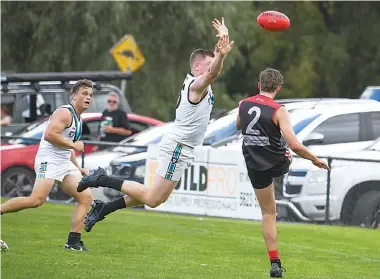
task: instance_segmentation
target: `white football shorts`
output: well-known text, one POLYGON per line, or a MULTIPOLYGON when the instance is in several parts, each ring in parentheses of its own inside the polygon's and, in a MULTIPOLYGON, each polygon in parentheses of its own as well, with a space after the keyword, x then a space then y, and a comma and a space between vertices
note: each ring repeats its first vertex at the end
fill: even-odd
POLYGON ((36 179, 41 178, 39 179, 47 178, 62 182, 64 178, 68 175, 81 175, 79 170, 71 161, 53 160, 50 158, 43 157, 39 158, 37 156, 35 161, 35 165, 36 179))
POLYGON ((159 145, 159 149, 158 160, 159 164, 157 169, 157 173, 162 177, 174 181, 179 181, 181 177, 184 170, 190 167, 194 159, 194 148, 180 143, 164 137, 159 145))

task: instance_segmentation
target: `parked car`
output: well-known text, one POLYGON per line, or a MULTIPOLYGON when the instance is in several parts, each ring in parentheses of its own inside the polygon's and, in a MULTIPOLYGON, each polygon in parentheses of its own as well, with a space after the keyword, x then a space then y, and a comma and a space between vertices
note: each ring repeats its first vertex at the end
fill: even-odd
MULTIPOLYGON (((135 154, 131 151, 129 154, 123 153, 116 153, 112 150, 99 154, 95 153, 88 156, 85 160, 85 166, 93 170, 99 167, 99 166, 105 168, 109 174, 119 177, 123 176, 123 172, 133 164, 133 168, 128 172, 131 176, 125 176, 125 179, 129 179, 138 181, 139 178, 133 176, 134 175, 134 168, 139 168, 139 171, 145 169, 145 159, 147 155, 145 151, 141 154, 130 159, 130 155, 135 154), (125 160, 123 165, 121 160, 125 160)), ((363 103, 374 104, 378 105, 378 103, 374 101, 355 100, 347 99, 335 99, 331 100, 322 99, 293 103, 287 101, 285 105, 291 113, 290 115, 292 123, 297 123, 294 127, 297 134, 318 116, 302 108, 310 108, 314 107, 314 111, 319 108, 326 106, 330 106, 332 101, 338 104, 347 103, 352 104, 363 103)), ((235 123, 238 112, 237 108, 228 112, 225 116, 221 117, 209 124, 205 136, 204 145, 209 146, 225 140, 234 140, 234 138, 238 137, 239 133, 236 129, 235 123)), ((121 195, 111 189, 104 189, 104 194, 111 199, 121 195)), ((280 194, 282 193, 282 187, 281 185, 280 194)), ((242 142, 237 141, 238 144, 242 142)), ((157 142, 162 139, 160 138, 157 142)))
MULTIPOLYGON (((223 148, 236 149, 239 153, 241 148, 240 132, 236 130, 235 124, 238 111, 237 109, 233 109, 226 115, 209 124, 206 132, 203 145, 212 148, 223 148), (228 148, 224 146, 228 144, 228 148)), ((147 152, 140 152, 139 154, 134 154, 115 156, 106 169, 109 175, 122 179, 126 179, 143 183, 144 179, 146 159, 148 155, 147 152)), ((297 133, 307 126, 307 122, 302 120, 307 116, 300 114, 291 116, 292 122, 297 124, 294 127, 297 133)), ((110 200, 121 195, 120 192, 108 188, 104 188, 104 193, 110 200)))
MULTIPOLYGON (((372 104, 377 104, 377 102, 373 100, 363 100, 343 98, 304 98, 300 99, 280 99, 276 101, 284 105, 291 115, 291 120, 295 121, 303 115, 310 114, 310 112, 318 110, 320 108, 326 108, 339 105, 372 104), (292 113, 296 111, 301 111, 298 113, 292 113)), ((235 126, 235 121, 238 114, 238 108, 235 108, 227 113, 223 116, 209 124, 206 134, 204 144, 211 144, 207 142, 215 142, 235 135, 238 133, 235 126)))
MULTIPOLYGON (((164 124, 147 130, 135 136, 126 139, 119 144, 126 144, 129 146, 124 146, 112 147, 102 151, 91 154, 85 157, 85 167, 92 171, 100 167, 108 169, 112 160, 120 156, 124 156, 142 152, 146 152, 148 144, 156 144, 160 142, 164 134, 170 131, 174 122, 168 122, 164 124)), ((233 109, 226 115, 215 120, 208 125, 204 142, 205 145, 209 145, 214 142, 233 135, 237 133, 236 127, 234 125, 237 114, 237 109, 233 109)), ((81 158, 77 158, 80 162, 81 162, 81 158)))
MULTIPOLYGON (((47 118, 36 122, 20 131, 17 135, 26 139, 15 139, 9 140, 0 147, 1 155, 1 195, 6 197, 23 196, 27 195, 31 192, 34 182, 35 177, 34 168, 34 161, 39 145, 39 139, 41 138, 47 122, 47 118)), ((83 125, 83 131, 82 140, 97 140, 98 132, 102 114, 100 113, 82 113, 83 125)), ((162 121, 152 118, 140 115, 132 114, 128 114, 132 130, 135 134, 156 125, 162 124, 162 121)), ((86 143, 85 148, 85 153, 91 153, 95 146, 86 143)))
MULTIPOLYGON (((312 151, 317 154, 339 152, 349 152, 362 149, 370 145, 380 134, 380 124, 379 113, 380 105, 377 101, 363 102, 358 100, 342 104, 338 103, 322 105, 323 104, 307 109, 295 109, 291 111, 290 118, 292 123, 296 123, 293 127, 298 139, 312 151)), ((306 165, 301 173, 298 169, 295 175, 298 177, 291 177, 284 186, 284 180, 287 176, 278 177, 274 181, 276 193, 276 199, 279 200, 290 195, 297 195, 302 185, 301 181, 306 174, 305 169, 308 169, 307 161, 303 160, 306 165)), ((234 136, 228 141, 233 141, 227 145, 236 145, 236 150, 240 150, 242 142, 242 138, 238 138, 234 136)), ((279 205, 280 210, 284 205, 279 205)), ((288 173, 291 175, 292 171, 288 173)))
MULTIPOLYGON (((361 150, 371 145, 380 135, 380 104, 376 105, 362 104, 364 105, 346 106, 339 106, 325 110, 313 122, 312 126, 303 133, 301 139, 316 155, 334 156, 337 153, 344 153, 351 154, 357 150, 361 150)), ((292 202, 295 197, 297 201, 299 196, 308 183, 309 171, 315 172, 314 167, 309 161, 300 159, 295 159, 288 174, 283 177, 283 184, 277 184, 276 188, 283 188, 282 195, 278 198, 278 208, 285 212, 281 215, 288 213, 296 218, 305 220, 304 208, 296 208, 292 202)), ((318 212, 320 218, 323 214, 324 208, 320 208, 318 212)))
POLYGON ((13 119, 12 124, 2 127, 1 134, 4 135, 8 132, 14 132, 20 128, 28 126, 29 123, 49 114, 62 105, 69 103, 71 99, 71 89, 77 79, 87 78, 93 81, 94 87, 94 92, 93 101, 86 112, 102 112, 106 103, 108 93, 113 92, 119 95, 120 103, 120 107, 129 114, 133 112, 125 95, 120 88, 107 82, 113 80, 130 79, 131 75, 130 73, 107 71, 101 72, 70 72, 48 73, 1 73, 1 103, 6 106, 9 110, 13 119), (37 118, 33 119, 32 111, 37 112, 37 118), (25 115, 29 115, 30 121, 25 120, 25 115), (35 103, 31 101, 32 97, 37 98, 35 103))
MULTIPOLYGON (((380 136, 373 144, 368 147, 358 151, 329 154, 321 154, 323 155, 341 158, 332 160, 330 187, 329 220, 349 225, 353 225, 371 227, 378 227, 380 223, 380 171, 380 136), (365 161, 345 161, 344 158, 352 160, 363 160, 365 161), (365 160, 376 160, 379 162, 366 162, 365 160)), ((296 157, 285 180, 284 194, 289 198, 278 202, 282 205, 286 205, 287 211, 282 210, 280 217, 292 217, 298 221, 324 221, 326 212, 327 175, 325 171, 313 167, 310 162, 296 157), (298 190, 293 193, 288 194, 287 188, 294 188, 298 190)), ((380 117, 379 120, 379 133, 380 131, 380 117)))
POLYGON ((380 102, 380 86, 368 86, 363 92, 360 97, 360 99, 370 99, 375 100, 380 102))
MULTIPOLYGON (((163 135, 171 129, 173 122, 165 122, 167 123, 162 123, 145 130, 137 134, 131 136, 122 141, 116 146, 109 147, 101 151, 86 155, 84 159, 84 167, 89 169, 90 173, 99 167, 108 168, 110 161, 119 156, 133 154, 142 152, 146 152, 148 144, 155 144, 159 143, 163 135)), ((78 162, 82 164, 82 157, 77 157, 78 162)))

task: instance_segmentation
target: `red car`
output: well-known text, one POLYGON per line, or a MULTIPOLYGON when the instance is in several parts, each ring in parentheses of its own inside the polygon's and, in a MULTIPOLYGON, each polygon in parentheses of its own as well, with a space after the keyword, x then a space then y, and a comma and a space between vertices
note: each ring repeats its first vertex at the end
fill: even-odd
MULTIPOLYGON (((28 139, 13 139, 4 144, 0 147, 1 155, 1 196, 6 197, 27 196, 31 193, 35 179, 34 164, 35 157, 39 145, 39 141, 28 139)), ((82 113, 83 125, 83 131, 81 140, 97 140, 99 133, 98 131, 102 114, 100 113, 82 113)), ((153 126, 159 125, 165 123, 157 119, 135 114, 128 114, 128 118, 130 127, 134 134, 153 126)), ((47 119, 38 120, 26 128, 15 135, 26 138, 41 138, 44 130, 47 119)), ((85 147, 85 153, 89 153, 95 150, 95 146, 87 144, 85 147)))

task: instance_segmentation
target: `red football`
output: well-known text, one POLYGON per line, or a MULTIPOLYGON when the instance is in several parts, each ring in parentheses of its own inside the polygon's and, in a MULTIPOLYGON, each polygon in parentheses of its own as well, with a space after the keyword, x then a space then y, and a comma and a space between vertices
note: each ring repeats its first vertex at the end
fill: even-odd
POLYGON ((288 17, 284 14, 280 12, 274 11, 265 11, 260 14, 257 18, 257 23, 263 28, 269 31, 283 31, 289 28, 290 26, 290 21, 288 17))

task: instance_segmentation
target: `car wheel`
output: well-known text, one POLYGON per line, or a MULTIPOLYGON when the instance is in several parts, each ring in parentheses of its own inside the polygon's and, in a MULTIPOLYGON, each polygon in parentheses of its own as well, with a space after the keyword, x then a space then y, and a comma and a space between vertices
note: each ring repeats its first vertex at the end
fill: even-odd
POLYGON ((380 211, 380 191, 370 191, 363 194, 358 200, 355 206, 354 211, 352 217, 352 222, 354 226, 372 227, 377 226, 379 216, 378 215, 380 211))
POLYGON ((29 196, 32 192, 35 179, 35 173, 27 168, 21 167, 15 167, 4 171, 1 175, 1 197, 9 197, 11 198, 16 197, 22 197, 29 196))

